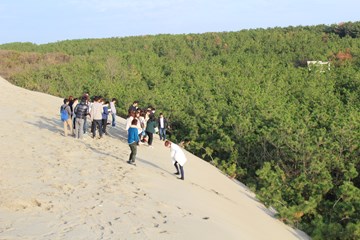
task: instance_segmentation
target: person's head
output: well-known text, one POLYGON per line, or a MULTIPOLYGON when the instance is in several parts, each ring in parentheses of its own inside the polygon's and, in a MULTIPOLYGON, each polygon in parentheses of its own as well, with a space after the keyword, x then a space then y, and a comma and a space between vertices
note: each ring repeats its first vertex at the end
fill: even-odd
POLYGON ((159 117, 162 118, 163 117, 163 113, 160 113, 159 117))
POLYGON ((154 115, 150 115, 149 117, 149 121, 155 121, 155 116, 154 115))
POLYGON ((117 103, 117 99, 116 98, 112 98, 112 100, 111 101, 115 103, 116 101, 117 103))
POLYGON ((63 101, 64 104, 68 104, 69 103, 69 99, 65 98, 63 101))
POLYGON ((133 104, 133 106, 137 106, 139 102, 138 101, 134 101, 133 104))
POLYGON ((87 100, 88 99, 87 96, 84 95, 83 97, 82 95, 81 102, 85 103, 87 100))
POLYGON ((131 123, 131 125, 137 125, 138 121, 136 118, 134 118, 131 123))
POLYGON ((170 148, 171 146, 171 142, 168 140, 167 139, 164 143, 164 146, 170 148))
POLYGON ((74 98, 73 101, 73 103, 78 103, 78 98, 74 98))
POLYGON ((84 101, 89 101, 89 97, 90 98, 88 93, 84 93, 83 96, 83 98, 86 100, 84 101))
POLYGON ((73 96, 69 96, 68 98, 69 102, 73 101, 74 100, 73 96))

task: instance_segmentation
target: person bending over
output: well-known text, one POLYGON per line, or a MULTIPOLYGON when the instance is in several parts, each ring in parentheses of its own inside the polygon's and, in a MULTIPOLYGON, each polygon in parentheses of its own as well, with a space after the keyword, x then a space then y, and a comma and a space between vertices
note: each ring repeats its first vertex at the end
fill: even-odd
POLYGON ((167 140, 166 140, 164 144, 166 148, 167 147, 171 149, 170 150, 171 159, 177 171, 175 174, 177 175, 181 174, 180 178, 178 179, 184 180, 184 169, 183 167, 187 160, 186 156, 185 155, 180 146, 177 145, 167 140), (180 168, 180 172, 179 170, 180 168))

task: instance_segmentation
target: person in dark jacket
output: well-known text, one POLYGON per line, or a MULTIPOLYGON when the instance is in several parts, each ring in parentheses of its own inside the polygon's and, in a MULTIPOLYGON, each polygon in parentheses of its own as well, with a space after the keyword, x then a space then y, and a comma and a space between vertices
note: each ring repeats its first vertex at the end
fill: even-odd
POLYGON ((105 135, 108 135, 107 130, 107 126, 109 111, 109 101, 106 101, 104 105, 103 103, 103 107, 102 122, 102 130, 105 135))
POLYGON ((132 105, 129 107, 128 112, 132 111, 136 112, 138 109, 138 104, 139 102, 138 101, 134 101, 132 105))
POLYGON ((152 146, 153 138, 153 134, 156 132, 155 129, 157 126, 157 122, 154 116, 155 115, 150 115, 150 117, 148 121, 147 122, 146 127, 146 131, 145 129, 146 134, 148 137, 148 144, 151 148, 152 146))
POLYGON ((74 110, 74 114, 76 115, 75 126, 75 138, 77 138, 82 139, 84 131, 83 130, 85 120, 87 116, 88 114, 89 116, 89 108, 86 102, 87 98, 83 97, 80 103, 76 106, 74 110))

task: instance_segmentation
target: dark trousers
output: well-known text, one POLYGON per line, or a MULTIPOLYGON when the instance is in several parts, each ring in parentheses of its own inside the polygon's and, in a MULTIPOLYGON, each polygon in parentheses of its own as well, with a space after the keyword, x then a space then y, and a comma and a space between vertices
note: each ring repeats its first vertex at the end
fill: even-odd
POLYGON ((129 144, 129 145, 131 152, 129 158, 129 162, 133 162, 134 164, 137 152, 137 142, 136 142, 129 144))
POLYGON ((184 179, 184 173, 183 166, 182 166, 177 162, 175 161, 174 165, 177 171, 178 174, 179 172, 179 167, 180 169, 181 179, 184 179))
POLYGON ((105 118, 107 119, 102 119, 102 132, 105 134, 107 134, 106 127, 107 129, 107 120, 109 119, 105 118))
POLYGON ((153 133, 146 131, 146 135, 147 134, 149 138, 148 139, 148 145, 152 145, 153 139, 153 133))
POLYGON ((92 122, 92 130, 91 128, 92 132, 94 138, 96 136, 96 132, 97 126, 99 131, 99 136, 102 137, 102 120, 95 120, 95 118, 92 122))

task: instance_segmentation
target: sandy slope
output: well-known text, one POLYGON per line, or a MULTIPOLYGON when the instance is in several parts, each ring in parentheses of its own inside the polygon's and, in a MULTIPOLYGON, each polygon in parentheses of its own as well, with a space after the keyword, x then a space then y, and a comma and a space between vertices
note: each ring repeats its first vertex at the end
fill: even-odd
POLYGON ((84 141, 62 136, 62 128, 58 112, 62 99, 45 94, 26 90, 13 86, 1 77, 0 82, 1 101, 0 116, 1 121, 0 170, 0 239, 309 239, 305 234, 290 228, 272 217, 265 207, 256 200, 253 194, 244 187, 235 183, 219 172, 215 167, 186 152, 189 161, 185 166, 185 181, 177 180, 173 174, 174 170, 169 157, 169 152, 155 136, 154 150, 142 145, 138 150, 137 167, 126 164, 129 152, 123 128, 124 120, 118 117, 118 127, 110 129, 110 135, 98 141, 87 137, 84 141))

